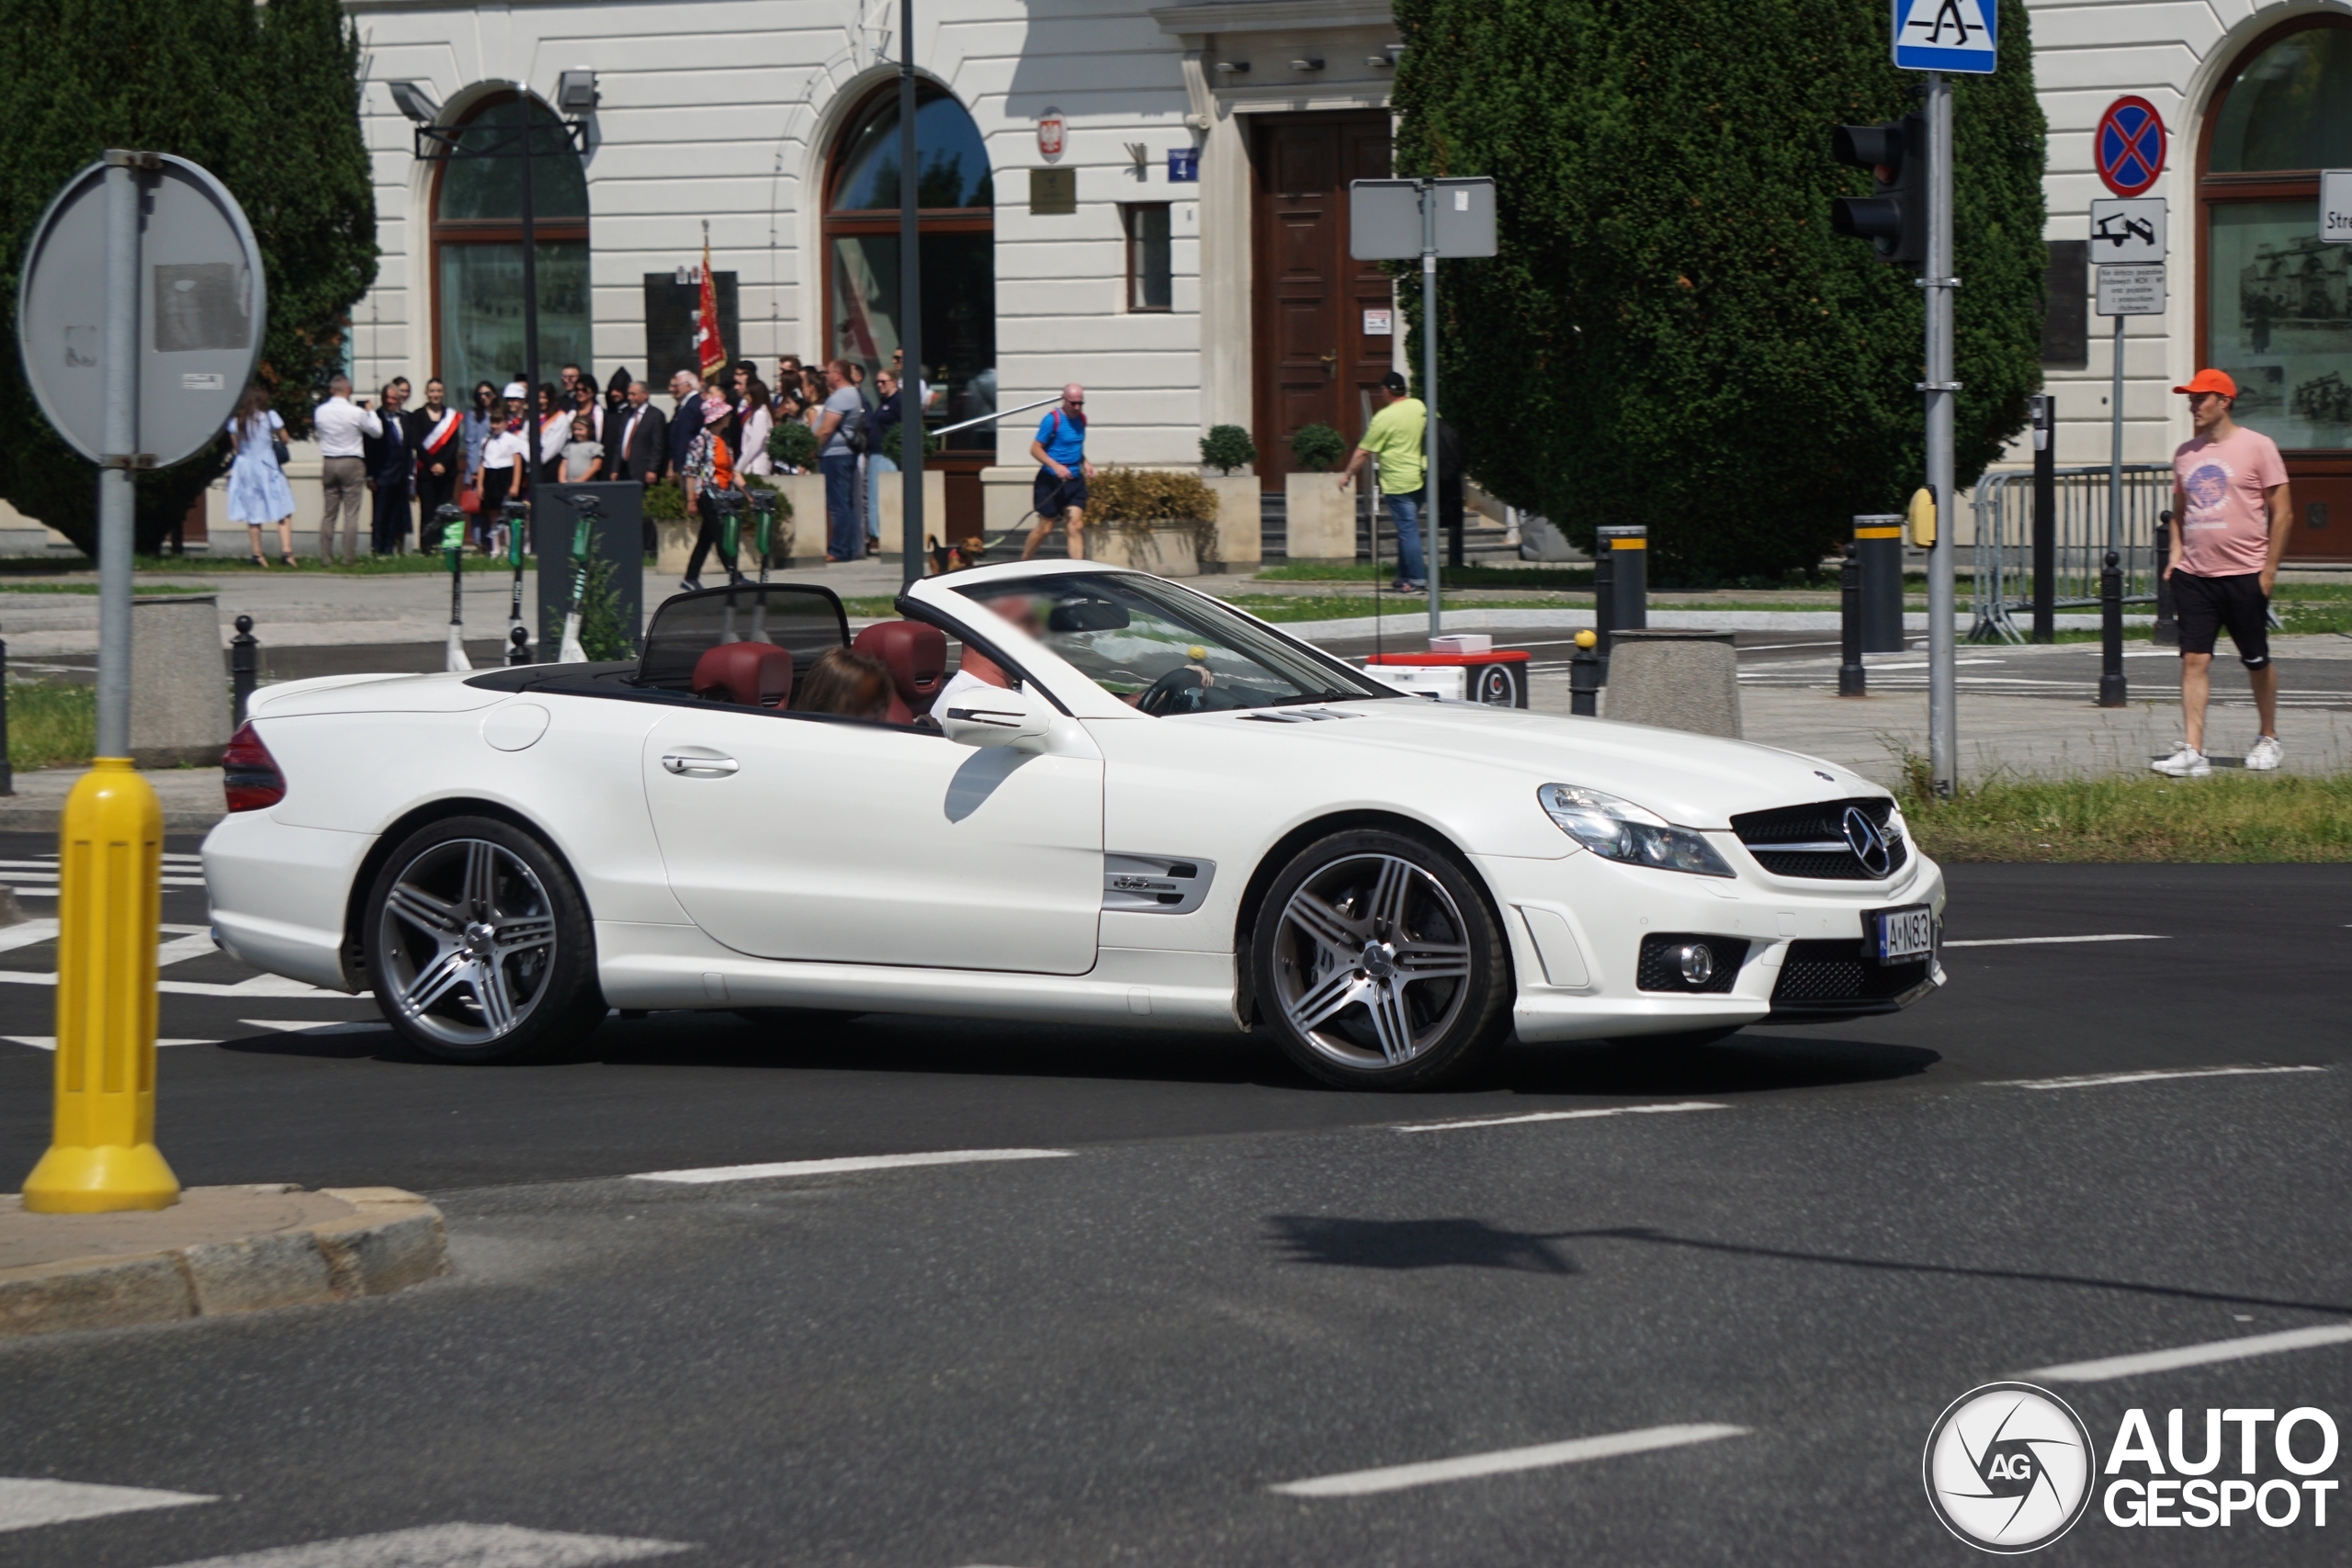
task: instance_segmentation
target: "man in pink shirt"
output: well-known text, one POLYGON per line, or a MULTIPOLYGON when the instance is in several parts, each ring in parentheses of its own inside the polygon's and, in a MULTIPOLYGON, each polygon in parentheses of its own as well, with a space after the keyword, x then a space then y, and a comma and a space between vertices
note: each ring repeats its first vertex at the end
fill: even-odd
POLYGON ((2233 421, 2235 381, 2221 369, 2205 368, 2174 391, 2187 395, 2197 434, 2175 452, 2174 525, 2167 566, 2178 623, 2185 738, 2174 754, 2151 763, 2155 771, 2177 777, 2208 777, 2212 768, 2203 747, 2211 665, 2219 630, 2226 626, 2248 674, 2259 715, 2261 735, 2244 761, 2248 770, 2276 770, 2283 756, 2276 733, 2278 679, 2267 643, 2267 610, 2292 517, 2287 473, 2274 441, 2233 421))

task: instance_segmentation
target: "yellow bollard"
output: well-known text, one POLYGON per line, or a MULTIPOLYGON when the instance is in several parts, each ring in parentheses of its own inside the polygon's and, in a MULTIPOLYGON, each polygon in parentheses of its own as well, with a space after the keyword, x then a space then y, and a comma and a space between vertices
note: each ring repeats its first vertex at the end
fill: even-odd
POLYGON ((62 818, 53 1144, 23 1185, 23 1206, 33 1213, 85 1213, 167 1208, 179 1200, 180 1185, 153 1141, 157 1019, 157 946, 160 929, 162 815, 158 796, 127 758, 100 758, 69 795, 62 818))

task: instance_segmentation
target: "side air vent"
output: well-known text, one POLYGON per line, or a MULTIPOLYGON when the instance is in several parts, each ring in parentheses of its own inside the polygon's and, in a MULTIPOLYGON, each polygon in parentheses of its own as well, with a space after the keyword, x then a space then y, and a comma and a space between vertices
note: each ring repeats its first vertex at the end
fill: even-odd
POLYGON ((1214 874, 1214 863, 1194 859, 1129 853, 1107 853, 1104 874, 1103 909, 1176 914, 1191 913, 1205 900, 1214 874))

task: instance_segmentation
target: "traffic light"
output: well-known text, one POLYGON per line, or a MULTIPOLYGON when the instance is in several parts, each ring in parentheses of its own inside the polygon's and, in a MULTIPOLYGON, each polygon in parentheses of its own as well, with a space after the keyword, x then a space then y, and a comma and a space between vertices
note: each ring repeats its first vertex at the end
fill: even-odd
POLYGON ((1928 132, 1925 116, 1916 114, 1873 125, 1837 127, 1832 141, 1833 157, 1840 164, 1871 169, 1876 183, 1871 197, 1840 197, 1834 200, 1830 226, 1838 234, 1871 239, 1881 260, 1919 270, 1927 259, 1928 204, 1926 153, 1928 132))

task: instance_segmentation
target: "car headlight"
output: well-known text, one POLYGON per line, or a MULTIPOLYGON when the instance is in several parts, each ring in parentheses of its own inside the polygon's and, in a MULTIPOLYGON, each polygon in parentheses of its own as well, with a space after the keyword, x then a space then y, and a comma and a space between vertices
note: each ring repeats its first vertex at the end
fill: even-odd
POLYGON ((1612 861, 1702 875, 1731 877, 1736 874, 1701 833, 1669 825, 1656 814, 1622 798, 1583 786, 1550 783, 1539 788, 1539 801, 1556 825, 1585 848, 1612 861))

